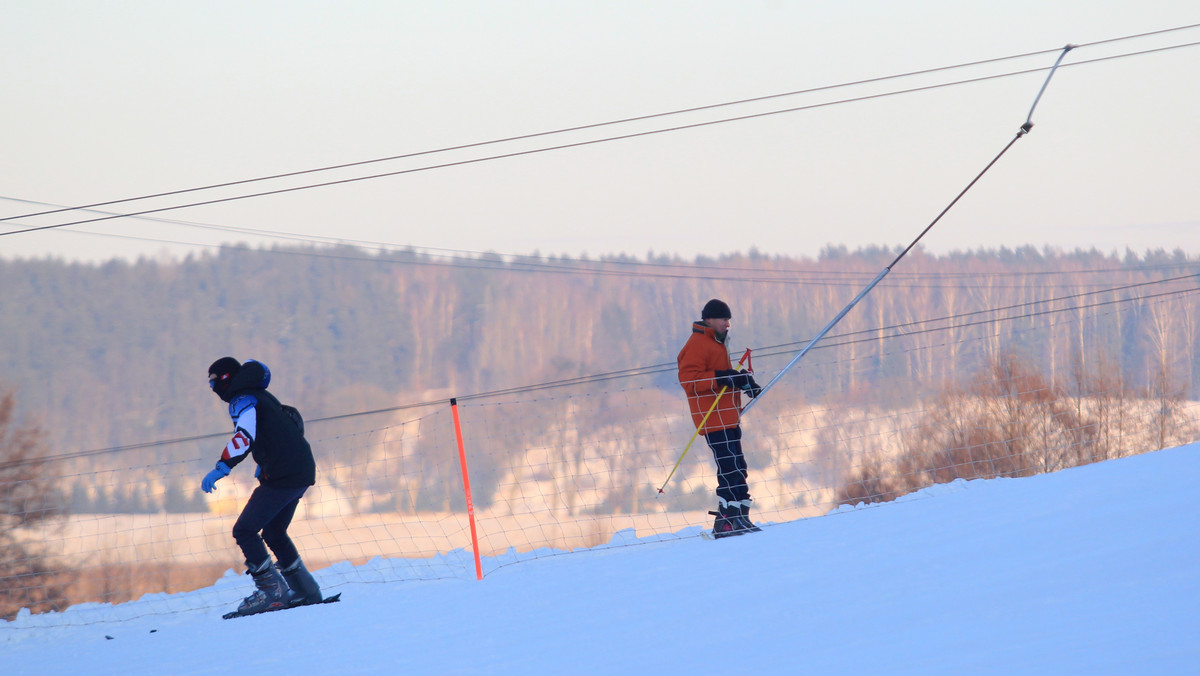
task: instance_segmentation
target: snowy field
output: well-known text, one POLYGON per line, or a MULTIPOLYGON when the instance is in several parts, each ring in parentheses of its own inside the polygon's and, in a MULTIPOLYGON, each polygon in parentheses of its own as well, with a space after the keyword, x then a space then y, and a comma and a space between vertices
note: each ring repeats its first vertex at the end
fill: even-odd
MULTIPOLYGON (((56 614, 21 616, 0 626, 0 672, 6 676, 106 674, 705 674, 882 673, 921 674, 1179 674, 1200 672, 1200 497, 1200 443, 1030 478, 956 482, 868 508, 844 508, 828 516, 766 527, 760 534, 712 542, 698 537, 667 541, 639 540, 629 531, 616 534, 613 544, 564 556, 534 558, 494 570, 481 582, 472 579, 341 585, 342 603, 225 621, 211 604, 212 589, 172 596, 175 612, 137 617, 139 601, 114 606, 87 604, 56 614)), ((230 574, 215 584, 229 595, 229 609, 251 590, 249 577, 230 574)), ((362 579, 392 563, 377 559, 364 565, 362 579)))

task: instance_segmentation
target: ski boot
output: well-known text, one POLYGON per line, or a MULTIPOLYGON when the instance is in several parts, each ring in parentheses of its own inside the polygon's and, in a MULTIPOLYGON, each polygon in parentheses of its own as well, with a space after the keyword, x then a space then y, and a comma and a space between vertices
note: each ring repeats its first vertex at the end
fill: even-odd
POLYGON ((761 532, 762 529, 754 524, 749 517, 751 498, 745 498, 738 503, 739 512, 737 517, 743 530, 747 532, 761 532))
POLYGON ((301 559, 297 558, 295 562, 285 568, 280 565, 280 571, 290 590, 287 601, 288 606, 295 606, 319 603, 323 600, 319 585, 304 565, 301 559))
POLYGON ((251 575, 257 588, 252 594, 244 599, 237 609, 238 615, 249 615, 281 609, 287 606, 288 598, 287 585, 269 559, 256 566, 247 563, 248 569, 247 573, 251 575))

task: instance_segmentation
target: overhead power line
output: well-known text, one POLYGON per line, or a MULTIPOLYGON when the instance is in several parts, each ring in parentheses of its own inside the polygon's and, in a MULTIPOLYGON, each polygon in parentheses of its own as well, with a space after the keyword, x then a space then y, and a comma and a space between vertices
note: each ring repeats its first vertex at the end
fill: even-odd
MULTIPOLYGON (((795 286, 844 287, 858 284, 876 274, 870 271, 824 267, 771 267, 769 263, 757 266, 628 260, 616 258, 583 259, 560 256, 524 255, 445 249, 426 249, 418 247, 320 237, 304 237, 278 233, 280 238, 304 243, 339 244, 361 249, 364 253, 316 249, 268 249, 260 252, 269 254, 378 264, 453 268, 510 273, 558 274, 563 275, 711 281, 726 283, 772 284, 795 286)), ((904 280, 904 289, 998 289, 1027 288, 1031 282, 1021 280, 1087 275, 1110 275, 1200 268, 1200 260, 1186 259, 1163 264, 1055 270, 949 272, 894 272, 891 281, 904 280), (993 279, 1015 280, 1003 283, 981 281, 993 279)), ((170 219, 152 218, 161 222, 192 227, 261 234, 269 231, 213 225, 170 219)), ((1089 283, 1076 281, 1068 283, 1037 281, 1038 288, 1075 288, 1089 283)), ((890 256, 895 252, 882 246, 878 253, 890 256)), ((224 245, 194 245, 222 250, 224 245)), ((1093 283, 1109 285, 1109 279, 1093 283)), ((166 240, 132 237, 157 242, 166 240)))
POLYGON ((6 221, 144 200, 291 177, 451 152, 600 128, 770 100, 910 77, 1045 54, 1055 49, 989 59, 843 83, 686 108, 532 133, 378 158, 238 180, 70 207, 66 207, 1 218, 0 221, 6 221))
MULTIPOLYGON (((149 216, 135 218, 181 226, 267 237, 306 244, 351 246, 366 251, 366 255, 336 252, 325 249, 263 249, 268 254, 403 265, 433 266, 505 272, 536 273, 543 272, 577 275, 622 276, 641 278, 669 278, 751 283, 766 282, 803 285, 844 286, 872 277, 876 272, 865 269, 832 269, 828 267, 804 267, 786 268, 734 265, 727 262, 712 264, 613 258, 585 258, 461 250, 311 235, 300 235, 278 231, 211 224, 149 216), (657 270, 679 270, 678 274, 664 274, 657 270), (751 273, 770 277, 746 277, 739 273, 751 273), (402 258, 384 256, 400 254, 402 258)), ((999 278, 1047 278, 1068 276, 1175 270, 1199 266, 1200 260, 1184 260, 1171 263, 1055 270, 963 272, 898 271, 891 274, 892 279, 945 280, 948 284, 905 285, 910 288, 943 288, 948 285, 958 288, 977 288, 960 281, 999 278)), ((84 232, 88 234, 221 250, 228 245, 195 243, 110 233, 84 232)), ((0 200, 55 206, 45 202, 0 196, 0 200)), ((877 252, 889 257, 896 252, 881 246, 877 252)), ((1016 288, 1025 284, 999 286, 988 283, 987 288, 1016 288)), ((88 208, 93 213, 113 213, 88 208)))
MULTIPOLYGON (((548 152, 753 119, 899 95, 1046 71, 1050 67, 1033 68, 818 103, 580 141, 348 178, 276 189, 49 225, 35 226, 0 233, 4 236, 97 222, 300 191, 548 152)), ((201 191, 372 164, 555 135, 738 105, 870 83, 874 83, 1016 59, 1058 51, 1051 49, 851 82, 610 121, 413 153, 191 188, 8 217, 0 222, 201 191)), ((1200 45, 1199 41, 1095 58, 1062 65, 1064 68, 1200 45)), ((1076 49, 1200 27, 1195 24, 1078 45, 1076 49)))
MULTIPOLYGON (((429 150, 289 172, 127 198, 0 218, 4 221, 84 209, 226 187, 322 172, 460 150, 611 126, 782 98, 953 70, 1054 53, 1062 48, 1055 48, 902 73, 749 98, 618 119, 604 122, 587 124, 429 150)), ((1197 28, 1200 24, 1195 24, 1106 39, 1076 46, 1080 48, 1131 40, 1197 28)))

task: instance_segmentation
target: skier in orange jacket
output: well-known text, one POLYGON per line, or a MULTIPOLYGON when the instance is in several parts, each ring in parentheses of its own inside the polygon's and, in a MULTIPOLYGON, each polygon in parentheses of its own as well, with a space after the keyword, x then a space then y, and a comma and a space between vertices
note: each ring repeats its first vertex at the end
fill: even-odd
POLYGON ((718 510, 710 513, 715 516, 713 532, 716 538, 761 530, 749 519, 750 497, 747 482, 747 469, 741 446, 740 411, 743 391, 752 398, 762 391, 750 373, 734 370, 726 344, 732 316, 729 306, 721 300, 711 299, 703 308, 700 321, 693 323, 690 337, 678 355, 678 379, 687 396, 693 422, 704 436, 713 453, 717 466, 718 485, 717 490, 718 510), (709 414, 715 400, 716 408, 709 414))

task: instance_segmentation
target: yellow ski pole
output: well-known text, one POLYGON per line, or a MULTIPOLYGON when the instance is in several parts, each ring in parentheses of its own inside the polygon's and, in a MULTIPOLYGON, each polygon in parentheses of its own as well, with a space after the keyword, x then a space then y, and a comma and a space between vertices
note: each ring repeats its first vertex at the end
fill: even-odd
POLYGON ((712 405, 702 419, 699 426, 694 431, 667 478, 662 486, 658 488, 658 493, 662 494, 665 488, 688 452, 692 444, 699 434, 708 418, 715 409, 724 393, 728 390, 728 386, 723 386, 712 405))
MULTIPOLYGON (((704 427, 707 420, 717 406, 720 400, 728 389, 728 386, 722 386, 713 403, 703 417, 700 423, 694 431, 675 464, 662 486, 657 489, 658 494, 662 494, 665 488, 688 452, 690 447, 704 427)), ((739 370, 742 365, 751 352, 748 348, 738 363, 739 370)))

